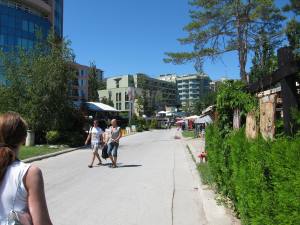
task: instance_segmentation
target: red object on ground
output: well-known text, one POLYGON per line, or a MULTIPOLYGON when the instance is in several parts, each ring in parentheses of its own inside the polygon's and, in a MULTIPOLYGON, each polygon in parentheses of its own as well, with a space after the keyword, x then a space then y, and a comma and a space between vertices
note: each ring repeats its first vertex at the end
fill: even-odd
POLYGON ((207 156, 207 152, 205 151, 201 153, 198 155, 199 158, 204 159, 205 157, 205 160, 207 156))

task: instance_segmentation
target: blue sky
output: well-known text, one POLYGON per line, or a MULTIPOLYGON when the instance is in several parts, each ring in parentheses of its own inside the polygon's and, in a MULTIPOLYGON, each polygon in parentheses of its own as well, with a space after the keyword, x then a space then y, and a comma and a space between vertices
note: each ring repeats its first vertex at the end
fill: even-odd
MULTIPOLYGON (((76 61, 81 64, 89 65, 89 62, 94 61, 98 67, 105 71, 105 77, 124 74, 142 72, 153 76, 157 76, 161 74, 170 73, 182 74, 195 72, 193 64, 179 65, 167 64, 163 62, 164 52, 172 52, 188 50, 190 47, 180 45, 177 39, 186 35, 182 28, 190 21, 188 12, 189 10, 188 0, 111 0, 91 0, 83 1, 65 0, 64 10, 64 36, 72 41, 72 47, 76 55, 76 61)), ((218 79, 224 76, 231 78, 238 78, 239 74, 238 61, 235 53, 228 53, 215 63, 208 61, 205 62, 204 71, 213 79, 218 79)), ((281 6, 288 0, 276 0, 281 6)))

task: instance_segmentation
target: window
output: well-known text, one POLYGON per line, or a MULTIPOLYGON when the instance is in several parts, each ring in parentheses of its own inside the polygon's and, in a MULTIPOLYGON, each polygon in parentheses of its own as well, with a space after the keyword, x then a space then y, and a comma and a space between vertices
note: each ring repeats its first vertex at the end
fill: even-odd
POLYGON ((129 108, 129 102, 125 102, 125 110, 128 110, 129 108))
POLYGON ((22 30, 24 31, 28 31, 28 21, 24 20, 22 22, 22 30))
POLYGON ((30 22, 29 23, 29 31, 30 33, 34 33, 34 23, 30 22))
POLYGON ((84 76, 84 70, 81 70, 81 76, 84 76))
POLYGON ((129 97, 127 92, 125 92, 125 101, 129 101, 129 97))

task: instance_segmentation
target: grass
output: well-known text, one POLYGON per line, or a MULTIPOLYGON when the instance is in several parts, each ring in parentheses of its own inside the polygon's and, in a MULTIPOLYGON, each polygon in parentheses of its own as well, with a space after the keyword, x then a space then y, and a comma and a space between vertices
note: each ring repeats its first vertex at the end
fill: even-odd
POLYGON ((184 130, 183 132, 182 130, 182 136, 186 138, 194 138, 194 131, 193 130, 189 131, 184 130))
POLYGON ((52 153, 63 150, 63 148, 50 148, 47 146, 39 146, 27 147, 23 146, 20 151, 19 156, 20 159, 22 160, 33 157, 38 156, 44 155, 47 154, 52 153))
POLYGON ((205 163, 201 163, 197 164, 197 169, 200 174, 201 179, 203 183, 204 184, 208 185, 212 187, 214 186, 214 182, 213 177, 211 171, 207 162, 205 163))

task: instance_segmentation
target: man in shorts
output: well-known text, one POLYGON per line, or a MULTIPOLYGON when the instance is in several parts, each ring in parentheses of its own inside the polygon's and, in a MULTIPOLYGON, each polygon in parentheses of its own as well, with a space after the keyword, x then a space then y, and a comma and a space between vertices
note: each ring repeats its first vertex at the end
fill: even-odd
POLYGON ((93 154, 91 164, 88 165, 89 168, 92 168, 94 163, 95 158, 97 157, 97 158, 99 161, 100 162, 96 165, 101 165, 102 163, 98 152, 101 147, 103 138, 102 136, 103 132, 101 128, 100 129, 98 120, 94 120, 93 126, 89 131, 88 137, 87 138, 85 142, 85 144, 86 146, 91 139, 91 146, 93 154))

